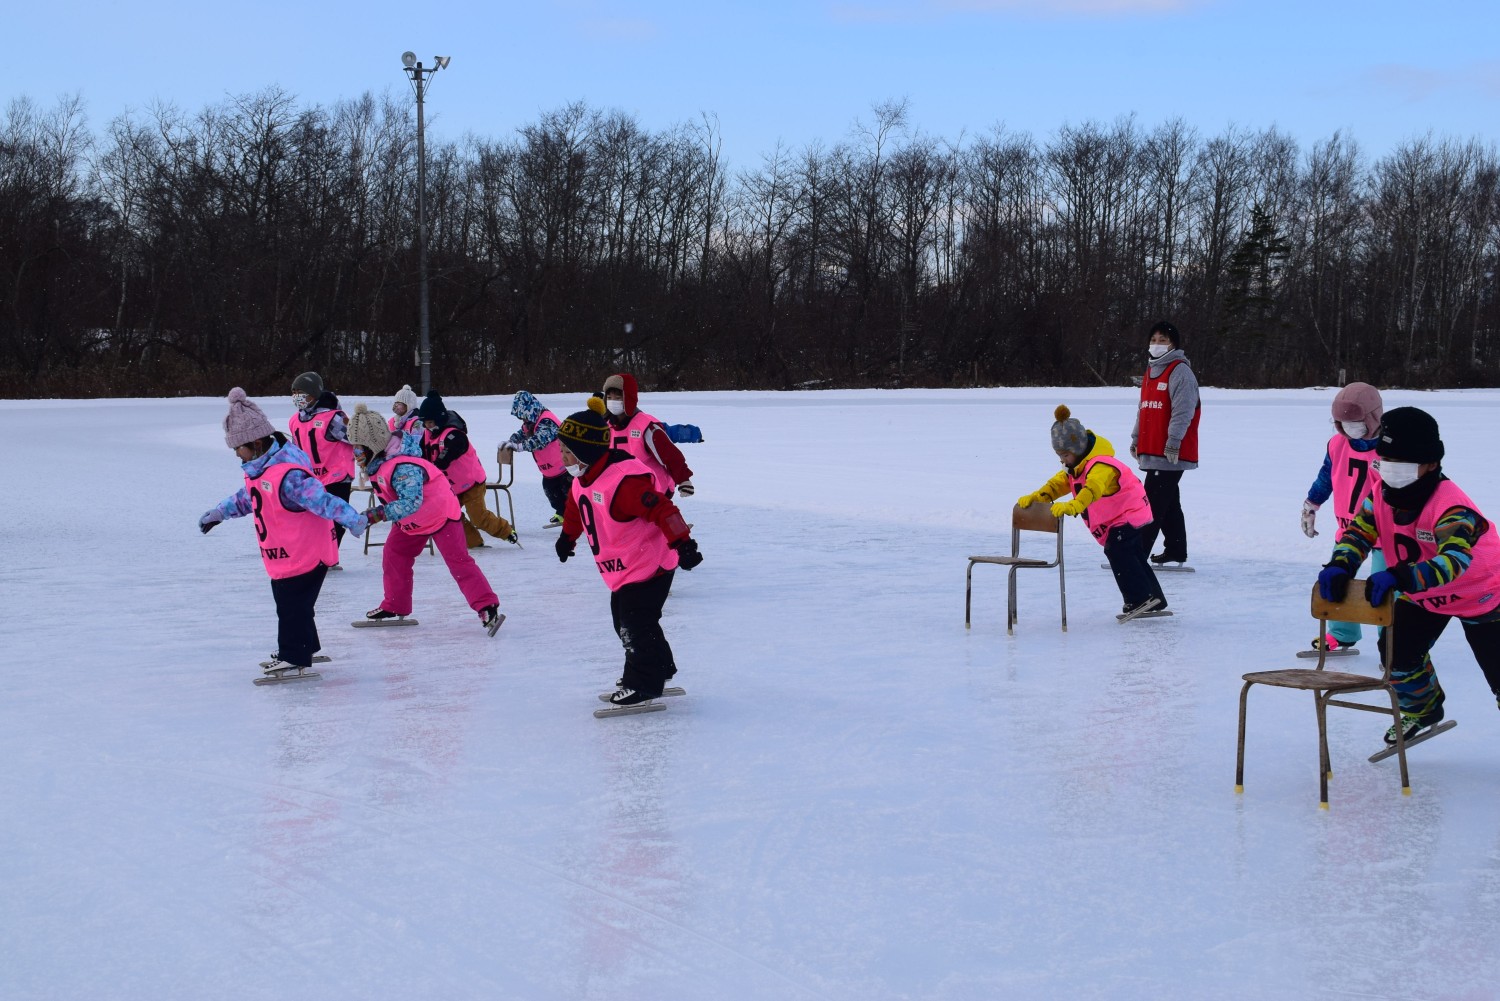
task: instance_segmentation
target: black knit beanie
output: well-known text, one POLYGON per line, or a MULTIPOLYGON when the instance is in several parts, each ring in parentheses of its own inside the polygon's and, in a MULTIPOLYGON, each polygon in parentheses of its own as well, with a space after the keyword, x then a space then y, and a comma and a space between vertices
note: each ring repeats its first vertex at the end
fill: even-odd
POLYGON ((430 390, 416 411, 418 417, 423 420, 441 421, 447 411, 446 407, 442 398, 436 390, 430 390))
POLYGON ((1445 448, 1440 438, 1438 424, 1431 415, 1421 409, 1412 407, 1399 407, 1382 415, 1377 453, 1382 460, 1423 464, 1441 462, 1445 454, 1445 448))
POLYGON ((1163 334, 1169 338, 1172 347, 1176 349, 1181 347, 1181 342, 1179 333, 1176 327, 1170 322, 1165 320, 1161 320, 1154 325, 1151 329, 1148 336, 1159 333, 1163 334))
POLYGON ((609 450, 612 433, 605 418, 590 408, 573 414, 565 419, 559 432, 560 440, 586 465, 590 466, 609 450))

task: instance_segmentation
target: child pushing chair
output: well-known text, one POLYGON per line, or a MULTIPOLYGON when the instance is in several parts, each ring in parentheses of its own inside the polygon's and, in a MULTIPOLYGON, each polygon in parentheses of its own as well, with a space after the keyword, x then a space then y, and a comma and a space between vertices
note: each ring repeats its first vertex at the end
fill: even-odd
POLYGON ((1114 457, 1112 444, 1084 427, 1063 404, 1055 409, 1056 422, 1051 427, 1051 444, 1064 468, 1033 493, 1018 498, 1017 505, 1023 509, 1037 502, 1048 502, 1053 516, 1081 516, 1096 541, 1102 546, 1124 601, 1121 622, 1145 614, 1164 614, 1167 602, 1141 542, 1142 529, 1152 523, 1152 512, 1139 478, 1114 457))

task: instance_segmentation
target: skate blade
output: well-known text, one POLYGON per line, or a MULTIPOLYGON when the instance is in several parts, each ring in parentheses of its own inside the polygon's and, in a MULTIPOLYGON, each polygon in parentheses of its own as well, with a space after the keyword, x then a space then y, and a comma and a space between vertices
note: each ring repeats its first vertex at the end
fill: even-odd
POLYGON ((287 670, 282 672, 253 679, 253 684, 259 686, 281 684, 322 679, 321 675, 316 672, 287 670))
POLYGON ((1116 616, 1118 622, 1123 623, 1138 618, 1168 615, 1172 615, 1170 611, 1162 610, 1158 612, 1157 607, 1163 603, 1158 599, 1152 598, 1147 601, 1141 609, 1127 613, 1123 613, 1116 616))
MULTIPOLYGON (((314 655, 311 659, 313 664, 326 663, 331 662, 332 658, 326 655, 314 655)), ((258 666, 262 668, 268 667, 271 663, 271 661, 260 662, 258 666)))
POLYGON ((645 702, 636 705, 611 707, 595 710, 593 714, 596 718, 605 718, 640 714, 664 711, 667 706, 653 702, 645 702))
MULTIPOLYGON (((685 695, 685 689, 678 687, 670 687, 663 690, 661 697, 676 697, 685 695)), ((608 692, 599 694, 598 698, 602 702, 609 702, 613 692, 608 692)))
POLYGON ((419 626, 418 620, 411 618, 395 618, 397 619, 373 620, 356 620, 351 622, 351 626, 358 628, 383 628, 403 626, 419 626))
POLYGON ((498 615, 496 621, 491 625, 485 627, 490 637, 494 637, 507 617, 503 613, 498 615))
MULTIPOLYGON (((1327 651, 1326 658, 1330 659, 1357 656, 1361 652, 1357 649, 1351 648, 1339 648, 1339 649, 1327 651)), ((1316 659, 1319 655, 1319 651, 1314 649, 1297 651, 1296 657, 1302 659, 1316 659)))
POLYGON ((543 526, 543 528, 548 530, 553 529, 559 529, 562 527, 561 523, 549 523, 543 526))
MULTIPOLYGON (((1405 740, 1405 745, 1408 749, 1457 726, 1457 720, 1445 720, 1405 740)), ((1378 762, 1397 754, 1397 748, 1394 744, 1368 758, 1371 763, 1378 762)))

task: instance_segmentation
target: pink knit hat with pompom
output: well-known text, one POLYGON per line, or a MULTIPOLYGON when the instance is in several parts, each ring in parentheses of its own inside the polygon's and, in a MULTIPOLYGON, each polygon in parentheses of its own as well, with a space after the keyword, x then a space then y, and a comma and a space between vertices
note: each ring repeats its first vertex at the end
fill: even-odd
POLYGON ((229 409, 223 423, 226 444, 232 449, 274 435, 275 429, 258 405, 249 399, 242 388, 236 387, 229 392, 227 399, 229 409))

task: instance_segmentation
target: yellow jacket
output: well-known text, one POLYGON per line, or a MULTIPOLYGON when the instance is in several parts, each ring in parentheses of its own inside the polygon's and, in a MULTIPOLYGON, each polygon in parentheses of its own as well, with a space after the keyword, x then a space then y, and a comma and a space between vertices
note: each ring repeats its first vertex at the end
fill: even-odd
MULTIPOLYGON (((1088 472, 1084 487, 1073 497, 1067 471, 1061 470, 1053 476, 1036 492, 1019 498, 1017 504, 1023 508, 1037 502, 1051 502, 1053 515, 1079 515, 1096 499, 1114 494, 1119 490, 1119 473, 1108 464, 1099 463, 1088 472)), ((1113 457, 1115 452, 1110 441, 1090 431, 1094 438, 1093 448, 1079 460, 1078 467, 1086 465, 1090 459, 1101 456, 1113 457)))

